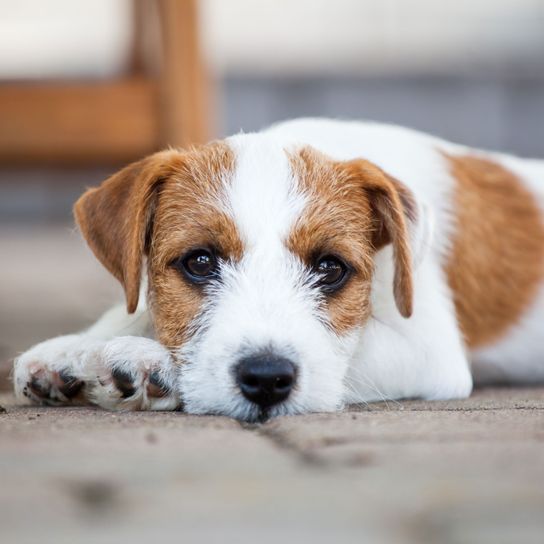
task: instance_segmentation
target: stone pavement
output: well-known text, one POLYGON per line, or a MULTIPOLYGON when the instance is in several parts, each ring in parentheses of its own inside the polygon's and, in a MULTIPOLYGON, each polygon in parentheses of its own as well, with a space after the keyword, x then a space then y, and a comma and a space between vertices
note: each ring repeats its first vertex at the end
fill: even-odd
POLYGON ((6 412, 0 414, 0 534, 2 543, 90 543, 145 542, 157 538, 178 542, 251 542, 442 543, 542 543, 544 534, 544 389, 490 389, 477 392, 470 400, 455 402, 389 402, 354 408, 339 414, 298 416, 276 419, 262 425, 243 425, 227 418, 186 416, 180 413, 114 413, 91 409, 16 407, 9 393, 0 397, 6 412))
MULTIPOLYGON (((417 401, 380 403, 335 414, 286 417, 251 427, 226 418, 189 416, 178 413, 115 413, 85 408, 59 409, 16 406, 10 392, 0 393, 0 461, 0 544, 14 544, 150 542, 249 543, 269 544, 275 542, 422 544, 544 543, 544 388, 481 390, 465 401, 426 403, 417 401)), ((70 227, 1 227, 0 232, 0 358, 4 372, 0 387, 7 391, 9 360, 19 351, 50 335, 72 332, 88 324, 121 293, 113 280, 102 270, 70 227)))

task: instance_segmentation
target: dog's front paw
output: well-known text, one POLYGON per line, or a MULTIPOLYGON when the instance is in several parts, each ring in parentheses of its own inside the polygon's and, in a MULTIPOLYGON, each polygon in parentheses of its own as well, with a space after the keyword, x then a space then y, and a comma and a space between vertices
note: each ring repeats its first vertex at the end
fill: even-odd
POLYGON ((52 406, 94 404, 111 409, 146 410, 173 410, 181 406, 177 386, 177 372, 169 351, 157 342, 146 338, 130 336, 118 337, 106 342, 90 338, 84 335, 70 335, 55 338, 38 344, 16 359, 14 363, 14 384, 16 396, 21 400, 52 406))
POLYGON ((177 369, 168 350, 156 341, 140 337, 126 336, 116 338, 104 344, 98 358, 94 359, 94 364, 87 369, 88 379, 96 379, 94 386, 89 391, 90 400, 99 406, 110 409, 149 410, 175 410, 181 406, 177 385, 177 369))
POLYGON ((17 398, 35 403, 55 406, 67 404, 84 404, 89 388, 93 385, 93 380, 88 381, 84 379, 86 367, 90 365, 91 361, 97 358, 104 342, 87 338, 80 335, 71 335, 54 338, 38 344, 17 358, 14 363, 14 387, 17 398))

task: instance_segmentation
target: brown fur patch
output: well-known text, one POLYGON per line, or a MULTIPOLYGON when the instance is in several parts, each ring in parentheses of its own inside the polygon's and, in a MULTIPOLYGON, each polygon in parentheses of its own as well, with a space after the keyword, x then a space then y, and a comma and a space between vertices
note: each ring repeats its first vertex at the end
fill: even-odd
POLYGON ((150 296, 156 331, 161 342, 168 346, 180 346, 189 325, 202 307, 203 290, 191 284, 168 264, 192 248, 214 247, 224 259, 239 259, 242 252, 242 244, 232 220, 220 209, 223 188, 234 166, 234 155, 225 143, 213 143, 209 145, 185 151, 170 150, 154 154, 125 168, 107 180, 100 187, 88 190, 75 205, 75 215, 84 236, 98 258, 111 273, 121 281, 126 291, 128 312, 134 311, 137 305, 143 256, 147 253, 150 296))
POLYGON ((206 247, 215 248, 222 259, 238 261, 242 257, 243 245, 235 225, 231 218, 221 209, 223 185, 229 182, 229 175, 234 167, 234 157, 227 145, 215 144, 186 154, 184 164, 161 188, 155 213, 153 236, 149 252, 148 266, 150 282, 150 301, 157 333, 161 342, 168 346, 179 346, 188 338, 190 324, 199 312, 203 302, 203 288, 192 284, 180 276, 178 271, 169 266, 171 262, 191 249, 206 247))
POLYGON ((453 249, 447 268, 449 282, 454 294, 454 299, 460 325, 470 349, 483 346, 501 337, 521 316, 533 300, 544 273, 544 227, 539 209, 533 197, 512 172, 491 160, 474 156, 446 156, 457 183, 454 200, 457 225, 453 249))
MULTIPOLYGON (((289 249, 299 256, 307 266, 312 266, 319 256, 330 254, 340 257, 352 267, 353 275, 341 290, 327 297, 326 303, 331 325, 341 335, 355 326, 363 323, 371 315, 370 296, 374 253, 384 245, 393 241, 397 263, 394 288, 398 305, 403 315, 410 315, 412 294, 410 256, 407 239, 403 208, 396 184, 403 186, 367 161, 359 160, 344 162, 335 161, 310 148, 304 148, 290 157, 292 169, 300 187, 310 200, 303 215, 294 227, 287 244, 289 249)), ((411 202, 409 192, 403 189, 405 200, 411 202)))

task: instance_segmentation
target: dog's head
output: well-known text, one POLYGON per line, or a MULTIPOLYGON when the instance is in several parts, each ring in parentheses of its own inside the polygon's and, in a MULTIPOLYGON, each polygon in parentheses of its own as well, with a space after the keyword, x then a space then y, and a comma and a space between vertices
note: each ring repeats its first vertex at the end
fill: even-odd
POLYGON ((286 149, 265 135, 243 135, 187 151, 167 150, 130 165, 82 196, 74 208, 77 221, 94 254, 124 286, 129 313, 137 308, 142 270, 148 269, 148 300, 158 339, 172 350, 181 367, 180 388, 186 410, 193 413, 218 413, 248 420, 281 414, 333 410, 343 405, 344 378, 360 329, 371 315, 371 291, 375 253, 386 245, 392 245, 393 284, 390 288, 400 314, 408 318, 412 310, 412 274, 406 222, 416 212, 409 190, 374 165, 363 160, 337 162, 309 147, 286 149))

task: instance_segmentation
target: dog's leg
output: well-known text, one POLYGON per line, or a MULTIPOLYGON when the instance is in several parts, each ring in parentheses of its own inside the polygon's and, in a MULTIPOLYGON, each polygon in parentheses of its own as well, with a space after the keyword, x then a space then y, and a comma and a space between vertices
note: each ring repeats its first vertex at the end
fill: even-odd
POLYGON ((81 334, 58 337, 38 344, 17 358, 14 363, 14 386, 17 397, 36 404, 59 405, 96 404, 103 407, 142 410, 175 410, 180 404, 176 386, 177 376, 176 367, 168 350, 154 340, 140 336, 149 332, 149 320, 146 310, 131 316, 120 306, 112 309, 88 330, 81 334))

